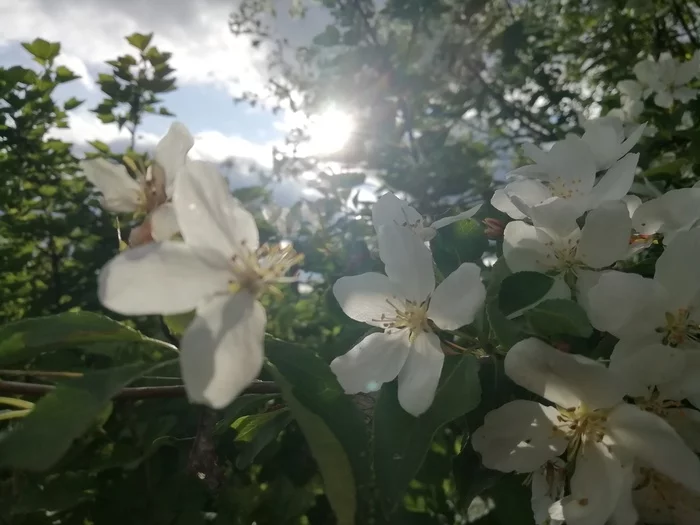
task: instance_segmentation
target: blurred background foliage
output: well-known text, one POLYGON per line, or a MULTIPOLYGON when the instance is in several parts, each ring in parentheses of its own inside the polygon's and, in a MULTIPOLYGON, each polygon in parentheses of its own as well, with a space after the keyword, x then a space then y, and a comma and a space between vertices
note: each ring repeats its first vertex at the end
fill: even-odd
MULTIPOLYGON (((285 209, 274 204, 266 187, 238 189, 235 193, 257 216, 263 240, 290 240, 304 256, 305 281, 289 286, 282 298, 268 299, 268 362, 262 378, 278 384, 268 392, 249 392, 218 413, 188 404, 180 390, 161 398, 112 397, 134 379, 139 386, 178 385, 178 367, 171 362, 183 319, 136 318, 119 325, 89 312, 105 313, 96 300, 95 272, 119 250, 115 218, 103 212, 93 189, 80 174, 70 144, 51 137, 51 129, 67 127, 67 114, 82 103, 76 99, 58 103, 53 90, 77 78, 68 68, 54 64, 61 45, 39 39, 25 45, 37 67, 0 67, 0 323, 0 380, 60 386, 42 400, 43 424, 14 427, 17 418, 0 410, 0 462, 9 468, 0 471, 0 522, 16 524, 310 524, 479 524, 516 525, 532 523, 528 487, 520 479, 485 470, 469 445, 469 431, 479 425, 484 413, 515 394, 494 387, 502 377, 497 361, 465 354, 449 357, 434 408, 417 420, 398 410, 390 385, 379 395, 343 396, 324 363, 343 353, 363 336, 366 328, 345 318, 329 290, 337 277, 381 269, 374 244, 369 205, 358 188, 368 178, 408 199, 422 214, 435 219, 488 200, 507 171, 522 163, 520 143, 546 144, 580 130, 581 119, 597 117, 621 106, 617 82, 633 77, 632 68, 642 58, 669 50, 677 60, 689 60, 700 47, 700 3, 686 0, 318 0, 334 20, 306 47, 295 48, 272 32, 274 1, 243 0, 231 14, 230 30, 267 50, 272 81, 265 96, 249 92, 234 102, 314 115, 335 104, 353 116, 356 125, 349 143, 338 152, 320 157, 303 152, 308 130, 301 126, 290 134, 285 147, 277 149, 268 182, 302 177, 320 196, 285 209), (33 317, 74 312, 35 322, 33 317)), ((105 99, 93 110, 106 126, 126 127, 134 139, 124 152, 94 140, 92 155, 133 165, 148 159, 135 137, 143 119, 172 116, 160 97, 176 88, 177 73, 169 65, 170 54, 150 45, 150 35, 129 35, 132 53, 107 62, 112 71, 97 78, 105 99)), ((509 332, 523 328, 497 316, 507 289, 503 268, 490 266, 499 249, 499 232, 481 221, 506 218, 486 203, 475 218, 444 229, 432 246, 436 263, 443 276, 466 260, 481 265, 489 279, 488 318, 455 340, 469 349, 508 347, 509 332)), ((684 114, 700 120, 700 99, 665 110, 648 101, 640 118, 657 130, 642 140, 639 180, 633 190, 643 197, 696 182, 700 154, 700 131, 680 124, 684 114)), ((609 342, 580 337, 584 331, 562 336, 567 344, 605 347, 609 342)), ((305 3, 295 2, 292 16, 304 17, 305 3)))

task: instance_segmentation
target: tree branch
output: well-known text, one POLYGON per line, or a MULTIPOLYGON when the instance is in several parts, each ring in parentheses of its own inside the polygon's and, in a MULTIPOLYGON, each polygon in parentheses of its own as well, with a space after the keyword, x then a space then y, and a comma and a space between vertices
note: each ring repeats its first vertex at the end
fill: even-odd
MULTIPOLYGON (((114 398, 119 399, 175 398, 186 396, 184 385, 168 386, 128 387, 120 391, 114 398)), ((0 380, 0 393, 33 396, 42 396, 53 391, 56 387, 52 385, 6 381, 0 380)), ((279 387, 272 381, 256 381, 244 389, 243 393, 254 394, 261 394, 280 393, 279 387)))

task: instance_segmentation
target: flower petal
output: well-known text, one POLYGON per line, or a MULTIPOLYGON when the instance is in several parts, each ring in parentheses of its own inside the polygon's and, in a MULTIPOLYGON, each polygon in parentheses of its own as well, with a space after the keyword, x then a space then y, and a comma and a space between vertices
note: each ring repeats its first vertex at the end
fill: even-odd
POLYGON ((536 525, 562 525, 564 519, 553 519, 550 515, 549 509, 554 503, 562 498, 565 491, 566 476, 565 463, 559 459, 554 459, 533 472, 531 484, 531 507, 533 511, 534 518, 536 525))
POLYGON ((420 303, 426 300, 435 287, 435 279, 433 265, 432 254, 421 239, 405 227, 394 224, 386 224, 380 228, 378 233, 379 255, 385 266, 386 274, 407 299, 420 303))
POLYGON ((259 243, 257 226, 253 217, 232 195, 226 182, 213 163, 198 161, 187 162, 187 167, 178 175, 173 199, 182 235, 189 245, 219 250, 229 257, 240 252, 242 244, 251 250, 257 249, 259 243))
MULTIPOLYGON (((584 445, 582 452, 578 454, 574 473, 571 479, 571 494, 560 501, 562 516, 568 525, 597 525, 606 523, 615 511, 619 501, 626 477, 625 470, 616 458, 609 452, 604 444, 590 441, 584 445)), ((556 503, 552 510, 555 515, 559 515, 556 503)))
POLYGON ((667 408, 663 415, 664 419, 670 424, 688 446, 695 452, 700 452, 700 411, 690 408, 667 408))
POLYGON ((627 395, 645 397, 651 394, 652 389, 680 378, 684 370, 686 362, 683 350, 660 344, 646 344, 642 341, 623 339, 617 343, 610 357, 609 369, 617 376, 627 395))
POLYGON ((546 228, 560 235, 564 235, 568 234, 577 228, 576 220, 586 211, 587 197, 574 197, 570 198, 552 197, 541 203, 531 207, 526 207, 518 196, 511 196, 512 200, 515 205, 529 216, 535 226, 546 228))
POLYGON ((578 259, 592 268, 603 268, 625 258, 628 252, 632 228, 632 224, 627 207, 622 201, 610 201, 602 204, 587 215, 578 246, 577 253, 578 259))
POLYGON ((435 333, 421 332, 414 340, 405 363, 398 376, 398 400, 403 409, 417 417, 429 409, 435 396, 444 360, 444 354, 441 349, 439 337, 435 333))
POLYGON ((608 332, 619 338, 627 337, 640 338, 646 335, 653 335, 656 327, 663 322, 663 304, 665 300, 664 290, 656 281, 634 274, 612 271, 602 273, 597 284, 590 289, 585 302, 589 318, 593 326, 599 330, 608 332))
POLYGON ((398 306, 405 300, 396 294, 396 286, 383 274, 369 272, 360 275, 343 277, 337 280, 333 287, 333 293, 344 312, 352 319, 375 326, 384 327, 385 323, 382 319, 387 316, 392 317, 396 316, 396 310, 388 303, 390 302, 398 306))
POLYGON ((684 485, 693 491, 700 492, 700 461, 690 448, 686 445, 678 434, 670 425, 657 415, 642 410, 632 405, 624 403, 618 406, 609 416, 607 422, 607 433, 612 439, 616 447, 620 447, 651 466, 660 472, 684 485))
POLYGON ((411 206, 406 202, 399 198, 393 193, 389 192, 381 196, 372 207, 372 219, 374 227, 378 234, 380 227, 388 224, 409 225, 420 224, 423 220, 422 216, 411 206))
POLYGON ((171 125, 166 134, 155 147, 154 160, 165 171, 165 190, 168 197, 172 197, 174 186, 174 182, 180 171, 185 165, 187 154, 194 144, 194 139, 184 124, 176 122, 171 125))
POLYGON ((582 138, 589 146, 594 156, 596 163, 596 169, 599 171, 608 168, 623 155, 619 153, 621 140, 616 129, 605 122, 594 121, 585 122, 583 125, 585 132, 582 138))
POLYGON ((667 90, 663 90, 656 93, 654 97, 654 102, 657 106, 668 109, 672 107, 674 99, 671 93, 667 90))
POLYGON ((110 162, 104 159, 92 159, 81 162, 81 167, 85 176, 102 194, 102 205, 104 209, 117 213, 132 213, 138 211, 141 205, 142 190, 140 184, 130 176, 123 165, 110 162))
POLYGON ((344 355, 336 358, 331 362, 330 367, 346 393, 353 394, 360 392, 373 392, 379 390, 382 384, 394 380, 406 361, 410 348, 407 330, 398 330, 390 333, 379 332, 370 334, 344 355))
POLYGON ((490 202, 494 208, 508 215, 512 218, 518 220, 528 217, 518 209, 512 202, 509 196, 504 189, 497 189, 494 193, 490 202))
POLYGON ((482 457, 483 464, 488 468, 505 472, 516 472, 521 473, 535 471, 548 461, 563 453, 567 446, 568 442, 565 436, 553 423, 559 414, 556 408, 544 406, 532 401, 514 400, 488 413, 484 420, 484 424, 473 433, 472 440, 473 447, 482 457))
POLYGON ((671 190, 659 197, 645 202, 636 209, 633 216, 633 226, 640 234, 668 233, 686 229, 700 219, 700 188, 686 188, 682 189, 671 190))
POLYGON ((629 191, 633 182, 639 156, 637 153, 629 153, 610 167, 606 173, 601 178, 591 191, 589 196, 588 209, 592 209, 598 207, 603 201, 614 201, 622 199, 629 191))
POLYGON ((151 235, 155 241, 162 241, 169 240, 179 233, 179 226, 174 206, 171 202, 166 202, 157 208, 150 214, 151 228, 151 235))
POLYGON ((580 355, 564 353, 535 338, 528 338, 517 343, 509 350, 504 361, 505 373, 517 384, 563 408, 577 408, 581 402, 593 409, 613 406, 622 399, 623 394, 615 381, 615 377, 602 364, 580 355))
POLYGON ((221 294, 210 298, 197 309, 197 315, 184 333, 181 344, 181 365, 183 379, 188 396, 192 402, 204 404, 218 409, 226 406, 248 386, 260 373, 263 362, 263 340, 265 331, 266 315, 263 306, 248 293, 242 292, 234 294, 221 294))
POLYGON ((433 222, 431 225, 432 228, 437 229, 441 228, 459 221, 468 219, 474 216, 481 208, 483 204, 479 204, 467 210, 456 215, 442 218, 433 222))
POLYGON ((98 283, 98 295, 101 303, 111 310, 126 315, 138 315, 159 314, 168 315, 188 312, 194 309, 202 298, 226 290, 230 275, 227 268, 227 261, 213 253, 196 253, 188 246, 180 242, 169 241, 160 243, 152 243, 124 251, 107 263, 100 272, 98 283))
POLYGON ((527 271, 533 271, 545 273, 557 267, 557 260, 554 253, 554 240, 547 234, 546 230, 534 227, 522 221, 512 221, 507 224, 504 230, 503 255, 508 267, 512 272, 527 271))
POLYGON ((486 294, 485 288, 480 277, 480 268, 472 263, 463 263, 442 282, 431 295, 428 316, 439 328, 446 330, 455 330, 460 327, 472 323, 476 315, 483 305, 486 294))
POLYGON ((668 294, 667 308, 671 309, 680 308, 688 308, 700 292, 700 267, 698 263, 700 259, 700 229, 693 229, 686 232, 679 233, 667 247, 657 261, 656 266, 654 280, 664 286, 668 294))

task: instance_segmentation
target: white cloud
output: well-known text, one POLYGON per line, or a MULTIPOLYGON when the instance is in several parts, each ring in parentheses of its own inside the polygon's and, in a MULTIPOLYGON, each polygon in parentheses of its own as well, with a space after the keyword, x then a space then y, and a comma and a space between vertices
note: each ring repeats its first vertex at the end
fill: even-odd
POLYGON ((70 69, 76 75, 80 76, 79 82, 89 91, 94 91, 96 88, 96 84, 88 70, 88 69, 84 61, 77 56, 66 53, 61 53, 56 60, 56 65, 62 65, 70 69))
POLYGON ((191 156, 198 159, 215 161, 220 162, 233 157, 253 160, 261 166, 269 168, 272 167, 272 148, 274 143, 260 143, 252 142, 240 136, 225 135, 218 131, 211 130, 195 133, 195 144, 191 152, 191 156))
POLYGON ((128 0, 118 2, 103 0, 27 0, 15 1, 1 0, 0 6, 0 45, 9 41, 25 41, 40 37, 48 40, 61 42, 63 52, 81 75, 87 70, 78 64, 94 66, 125 52, 131 48, 123 37, 136 31, 144 33, 155 32, 153 43, 162 50, 174 53, 171 62, 181 83, 216 85, 236 94, 240 89, 259 90, 264 84, 264 68, 263 57, 249 46, 247 40, 234 38, 228 27, 228 17, 235 4, 229 0, 194 0, 178 2, 163 0, 151 0, 147 2, 128 0))

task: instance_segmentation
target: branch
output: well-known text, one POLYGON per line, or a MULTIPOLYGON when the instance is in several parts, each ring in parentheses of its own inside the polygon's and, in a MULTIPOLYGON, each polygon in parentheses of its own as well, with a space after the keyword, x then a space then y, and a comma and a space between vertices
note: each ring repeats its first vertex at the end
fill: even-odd
MULTIPOLYGON (((169 386, 128 387, 121 390, 114 398, 119 399, 175 398, 186 396, 184 385, 169 386)), ((52 385, 48 385, 0 380, 0 393, 34 396, 42 396, 53 391, 56 387, 52 385)), ((256 381, 243 390, 244 394, 261 394, 280 393, 279 387, 272 381, 256 381)))

